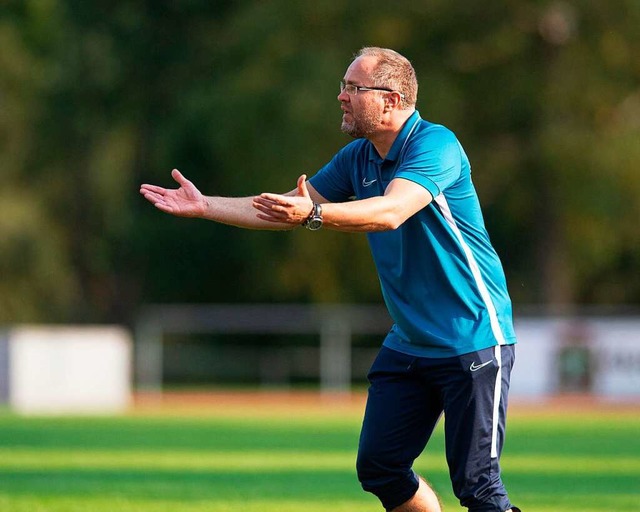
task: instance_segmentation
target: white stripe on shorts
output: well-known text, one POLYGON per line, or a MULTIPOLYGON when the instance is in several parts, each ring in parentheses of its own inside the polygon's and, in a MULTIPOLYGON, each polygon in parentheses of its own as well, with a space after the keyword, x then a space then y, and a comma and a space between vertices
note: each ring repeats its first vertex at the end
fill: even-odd
POLYGON ((492 458, 498 458, 498 430, 501 398, 502 380, 501 376, 502 372, 501 347, 500 345, 495 345, 494 350, 495 358, 498 366, 494 391, 493 417, 492 422, 492 432, 491 455, 492 458))

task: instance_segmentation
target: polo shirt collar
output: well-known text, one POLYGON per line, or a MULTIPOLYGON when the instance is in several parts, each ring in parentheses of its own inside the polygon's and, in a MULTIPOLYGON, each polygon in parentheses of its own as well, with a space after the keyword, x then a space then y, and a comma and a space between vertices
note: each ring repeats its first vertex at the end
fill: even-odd
MULTIPOLYGON (((399 155, 401 149, 404 145, 405 141, 409 135, 412 128, 420 117, 419 111, 415 110, 411 116, 407 120, 404 124, 394 142, 389 152, 384 160, 389 161, 396 161, 399 155)), ((376 161, 379 163, 383 161, 375 149, 375 147, 370 142, 370 149, 369 160, 376 161)))

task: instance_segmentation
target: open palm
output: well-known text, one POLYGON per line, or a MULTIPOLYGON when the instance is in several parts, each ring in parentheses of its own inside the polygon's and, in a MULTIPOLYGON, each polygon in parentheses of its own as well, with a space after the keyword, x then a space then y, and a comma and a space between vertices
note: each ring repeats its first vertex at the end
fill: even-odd
POLYGON ((187 217, 201 217, 206 211, 206 199, 196 187, 193 183, 188 180, 175 168, 171 174, 172 178, 181 186, 176 189, 167 189, 159 186, 147 184, 141 184, 140 193, 159 210, 178 216, 187 217))

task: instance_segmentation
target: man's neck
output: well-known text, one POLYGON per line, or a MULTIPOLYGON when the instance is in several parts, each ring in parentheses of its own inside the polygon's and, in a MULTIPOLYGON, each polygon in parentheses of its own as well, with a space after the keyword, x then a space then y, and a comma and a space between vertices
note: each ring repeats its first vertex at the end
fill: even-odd
POLYGON ((416 110, 395 111, 394 114, 386 125, 384 123, 380 130, 366 138, 373 144, 376 150, 382 159, 386 158, 386 157, 402 128, 407 120, 416 110))

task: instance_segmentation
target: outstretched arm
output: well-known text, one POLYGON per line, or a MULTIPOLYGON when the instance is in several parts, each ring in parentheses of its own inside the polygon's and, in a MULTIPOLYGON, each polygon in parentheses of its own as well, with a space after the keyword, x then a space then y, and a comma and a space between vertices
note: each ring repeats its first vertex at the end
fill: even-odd
MULTIPOLYGON (((252 229, 285 230, 294 228, 298 224, 291 222, 283 223, 266 221, 258 217, 252 205, 254 197, 216 197, 203 195, 194 184, 182 175, 178 170, 174 169, 171 174, 172 178, 178 183, 179 189, 169 189, 155 185, 145 184, 141 185, 140 192, 150 203, 163 212, 182 217, 206 219, 230 225, 252 229)), ((284 195, 287 196, 298 193, 296 189, 284 195)))
POLYGON ((323 226, 336 230, 352 232, 371 232, 392 230, 398 227, 414 214, 428 205, 432 200, 431 194, 422 186, 406 179, 396 178, 387 186, 384 195, 361 200, 339 203, 327 203, 315 190, 312 185, 298 180, 298 193, 294 196, 265 193, 255 198, 254 207, 259 211, 258 218, 280 224, 290 222, 295 222, 310 208, 311 200, 322 203, 323 226))

